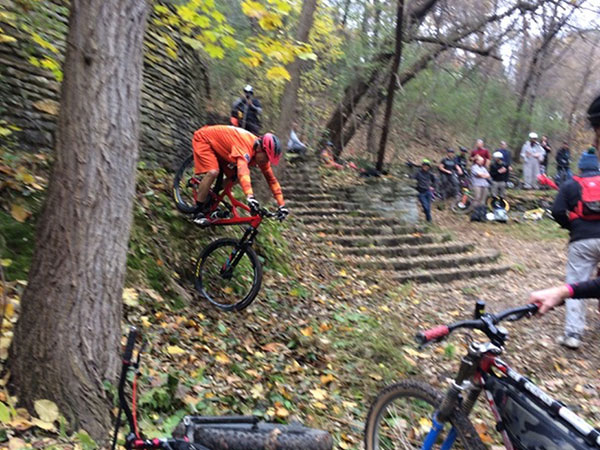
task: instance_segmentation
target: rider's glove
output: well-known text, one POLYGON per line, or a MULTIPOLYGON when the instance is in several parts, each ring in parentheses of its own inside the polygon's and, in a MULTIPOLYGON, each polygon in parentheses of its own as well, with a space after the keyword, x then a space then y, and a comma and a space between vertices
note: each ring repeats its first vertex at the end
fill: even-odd
POLYGON ((259 202, 255 199, 253 195, 251 195, 247 197, 247 203, 250 208, 252 214, 258 213, 260 206, 259 202))
POLYGON ((282 221, 289 215, 289 210, 284 206, 286 205, 280 205, 277 211, 277 217, 276 215, 277 220, 282 221))

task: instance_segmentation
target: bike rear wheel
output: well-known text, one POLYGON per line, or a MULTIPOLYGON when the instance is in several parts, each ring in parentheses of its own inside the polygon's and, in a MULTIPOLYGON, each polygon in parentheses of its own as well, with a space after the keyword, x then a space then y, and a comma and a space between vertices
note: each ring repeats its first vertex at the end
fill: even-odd
POLYGON ((242 310, 251 304, 260 290, 262 279, 262 266, 254 250, 248 246, 240 246, 237 240, 229 238, 223 238, 212 242, 201 253, 196 264, 195 277, 195 288, 211 303, 224 311, 242 310))
POLYGON ((469 213, 472 209, 472 199, 467 194, 463 194, 459 200, 455 201, 452 205, 452 211, 457 214, 465 214, 469 213))
MULTIPOLYGON (((365 450, 407 449, 421 449, 426 437, 431 429, 433 415, 441 403, 442 399, 441 393, 428 384, 413 380, 405 380, 387 387, 381 391, 373 403, 368 414, 365 429, 365 450)), ((457 433, 455 445, 468 450, 484 450, 485 447, 469 419, 461 411, 456 411, 450 419, 451 426, 457 433)), ((434 444, 430 448, 440 448, 452 428, 447 423, 434 444)))
POLYGON ((213 450, 245 450, 249 449, 258 450, 276 449, 281 450, 331 450, 333 443, 331 436, 327 432, 298 425, 287 425, 273 424, 260 422, 256 424, 209 424, 193 425, 193 431, 188 436, 193 443, 197 443, 213 450))
POLYGON ((510 174, 506 184, 507 189, 521 189, 522 187, 522 183, 520 179, 517 175, 513 174, 510 174))
POLYGON ((199 180, 195 177, 194 170, 194 162, 193 155, 191 155, 185 159, 175 175, 173 186, 173 196, 177 209, 182 212, 188 214, 194 214, 200 211, 200 207, 197 203, 196 191, 199 180))

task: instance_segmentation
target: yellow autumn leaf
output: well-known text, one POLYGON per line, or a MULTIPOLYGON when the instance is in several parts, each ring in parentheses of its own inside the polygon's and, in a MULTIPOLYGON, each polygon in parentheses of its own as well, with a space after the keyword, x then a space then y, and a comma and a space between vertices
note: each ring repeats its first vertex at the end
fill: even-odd
POLYGON ((321 401, 326 399, 328 395, 327 391, 324 390, 319 388, 314 389, 310 390, 310 392, 315 399, 315 400, 320 401, 321 401))
POLYGON ((233 293, 233 288, 230 286, 228 286, 222 289, 224 293, 229 295, 233 293))
POLYGON ((11 209, 11 216, 18 222, 23 223, 29 217, 31 213, 26 209, 22 206, 18 204, 12 204, 11 209))
POLYGON ((275 66, 268 70, 266 75, 269 80, 281 82, 282 81, 290 81, 291 77, 288 71, 282 66, 275 66))
POLYGON ((138 294, 136 290, 132 288, 127 288, 123 290, 122 300, 123 299, 124 304, 131 307, 135 307, 139 305, 138 300, 139 295, 138 294))
POLYGON ((167 353, 169 353, 171 355, 176 356, 181 355, 186 353, 185 350, 180 347, 176 345, 171 345, 167 347, 167 353))
POLYGON ((340 270, 339 275, 343 277, 347 277, 347 271, 346 273, 345 269, 341 269, 343 270, 340 270))
POLYGON ((227 355, 223 353, 218 353, 215 358, 217 362, 218 362, 222 364, 227 364, 231 363, 231 361, 227 355))
POLYGON ((288 417, 290 413, 289 412, 287 409, 281 406, 276 409, 276 415, 281 418, 286 418, 288 417))
POLYGON ((313 335, 313 328, 310 326, 307 327, 302 329, 301 330, 301 334, 307 337, 309 337, 313 335))
POLYGON ((38 416, 42 421, 51 423, 58 419, 59 415, 59 411, 57 405, 53 402, 49 400, 43 399, 41 400, 36 400, 34 403, 34 408, 38 416))
POLYGON ((332 374, 328 374, 326 375, 322 375, 320 376, 320 380, 322 384, 327 384, 335 379, 335 378, 332 374))
POLYGON ((263 395, 264 389, 262 385, 260 384, 255 384, 251 389, 251 394, 253 398, 258 399, 256 398, 261 398, 263 395))
POLYGON ((312 403, 312 405, 319 409, 327 409, 327 406, 323 403, 319 401, 316 401, 312 403))
POLYGON ((265 7, 259 2, 250 0, 246 0, 241 3, 242 10, 244 14, 250 17, 258 18, 262 16, 266 11, 265 7))
POLYGON ((46 431, 50 431, 53 432, 57 431, 57 430, 54 424, 50 422, 47 422, 37 418, 32 418, 31 423, 33 425, 46 431))

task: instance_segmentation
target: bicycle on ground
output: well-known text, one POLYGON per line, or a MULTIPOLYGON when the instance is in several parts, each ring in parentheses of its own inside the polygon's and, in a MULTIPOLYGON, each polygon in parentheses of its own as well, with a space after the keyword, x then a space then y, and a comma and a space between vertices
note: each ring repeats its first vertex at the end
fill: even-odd
POLYGON ((194 282, 196 290, 213 305, 225 311, 239 311, 249 306, 260 291, 263 275, 262 265, 258 256, 252 247, 258 232, 258 228, 264 218, 276 218, 277 214, 261 208, 255 212, 247 205, 237 200, 231 192, 237 180, 235 176, 223 180, 222 174, 218 177, 215 186, 209 193, 211 201, 204 213, 198 204, 197 189, 202 179, 194 174, 193 156, 186 158, 177 172, 174 180, 173 193, 176 206, 181 212, 196 215, 194 222, 203 228, 234 225, 249 225, 240 239, 226 238, 217 239, 204 248, 197 259, 194 274, 194 282))
POLYGON ((145 438, 140 431, 137 416, 137 381, 140 371, 140 359, 145 347, 145 343, 140 347, 135 362, 132 358, 138 331, 132 327, 129 332, 122 360, 122 367, 118 387, 119 406, 111 449, 115 450, 123 412, 130 430, 125 437, 125 446, 126 450, 141 449, 172 450, 234 450, 265 449, 269 448, 285 450, 331 450, 333 443, 331 436, 326 431, 305 427, 299 424, 284 425, 263 422, 256 416, 185 416, 179 426, 175 429, 173 438, 145 438), (125 395, 125 388, 128 373, 131 369, 134 373, 130 408, 125 395))
POLYGON ((515 371, 499 358, 508 337, 508 331, 498 324, 504 320, 514 321, 534 315, 538 310, 539 304, 532 304, 504 311, 496 315, 485 312, 485 302, 477 301, 474 319, 436 327, 417 334, 416 339, 421 346, 431 342, 439 342, 458 329, 473 329, 482 331, 490 342, 481 343, 470 340, 467 353, 461 360, 459 371, 444 395, 428 383, 412 380, 405 380, 383 389, 373 403, 368 414, 365 431, 365 446, 366 450, 396 448, 429 450, 435 448, 448 450, 458 441, 461 447, 470 450, 482 450, 487 449, 468 417, 483 389, 506 449, 515 449, 568 449, 587 450, 600 448, 600 432, 574 413, 563 404, 551 398, 532 382, 515 371))

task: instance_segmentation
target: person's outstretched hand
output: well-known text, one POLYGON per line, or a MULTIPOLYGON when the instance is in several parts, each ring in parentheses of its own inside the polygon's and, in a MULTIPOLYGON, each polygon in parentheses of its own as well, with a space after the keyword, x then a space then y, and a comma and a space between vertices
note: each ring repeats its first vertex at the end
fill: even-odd
POLYGON ((550 288, 533 292, 530 295, 529 300, 530 304, 536 302, 541 304, 537 314, 543 315, 555 307, 563 304, 565 299, 569 297, 570 293, 566 285, 563 286, 550 288))

